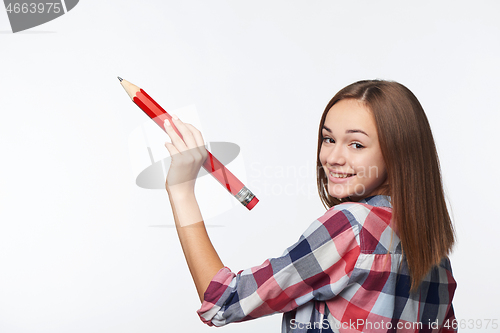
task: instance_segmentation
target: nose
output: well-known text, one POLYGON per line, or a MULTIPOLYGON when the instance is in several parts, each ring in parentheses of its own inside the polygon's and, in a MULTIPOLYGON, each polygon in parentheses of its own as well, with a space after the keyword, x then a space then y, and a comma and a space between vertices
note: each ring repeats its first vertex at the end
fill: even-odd
POLYGON ((326 161, 328 164, 332 166, 337 165, 344 165, 346 162, 346 158, 344 152, 345 154, 343 147, 340 145, 334 145, 331 149, 331 150, 327 152, 327 156, 326 161))

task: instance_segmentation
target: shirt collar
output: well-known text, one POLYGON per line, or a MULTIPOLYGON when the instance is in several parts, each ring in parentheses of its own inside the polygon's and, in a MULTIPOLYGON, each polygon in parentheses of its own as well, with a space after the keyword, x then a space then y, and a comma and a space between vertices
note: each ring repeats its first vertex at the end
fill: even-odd
POLYGON ((363 199, 358 202, 378 207, 385 207, 392 208, 391 202, 391 198, 390 196, 382 195, 373 195, 375 196, 370 196, 363 199))

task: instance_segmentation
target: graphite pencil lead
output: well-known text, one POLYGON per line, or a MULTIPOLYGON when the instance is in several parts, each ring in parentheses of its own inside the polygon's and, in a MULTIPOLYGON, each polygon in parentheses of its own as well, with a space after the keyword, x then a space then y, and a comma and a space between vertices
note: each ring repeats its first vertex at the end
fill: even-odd
POLYGON ((121 83, 123 80, 122 78, 118 76, 117 78, 118 78, 121 83))

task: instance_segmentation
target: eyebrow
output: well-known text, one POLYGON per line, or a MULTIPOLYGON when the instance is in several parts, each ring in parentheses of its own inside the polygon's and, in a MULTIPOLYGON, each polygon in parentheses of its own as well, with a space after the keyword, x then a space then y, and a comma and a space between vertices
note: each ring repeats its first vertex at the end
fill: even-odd
MULTIPOLYGON (((357 129, 348 129, 350 130, 346 130, 346 134, 355 133, 361 133, 369 137, 369 135, 365 132, 363 130, 357 129)), ((328 128, 329 127, 324 126, 323 125, 323 129, 331 133, 333 132, 328 128)))

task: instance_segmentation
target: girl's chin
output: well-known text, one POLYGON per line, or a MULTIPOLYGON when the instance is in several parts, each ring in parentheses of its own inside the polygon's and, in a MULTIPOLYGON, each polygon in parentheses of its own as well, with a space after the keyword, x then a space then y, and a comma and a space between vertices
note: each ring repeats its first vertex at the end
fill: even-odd
POLYGON ((348 193, 344 192, 340 192, 330 191, 330 190, 328 191, 330 196, 336 198, 341 199, 345 199, 349 197, 351 195, 348 193))
POLYGON ((355 191, 352 187, 350 188, 342 188, 337 184, 333 184, 333 187, 330 183, 328 186, 328 191, 329 195, 335 198, 342 199, 346 199, 348 198, 353 201, 357 201, 367 196, 366 190, 364 186, 358 186, 359 191, 355 191))

